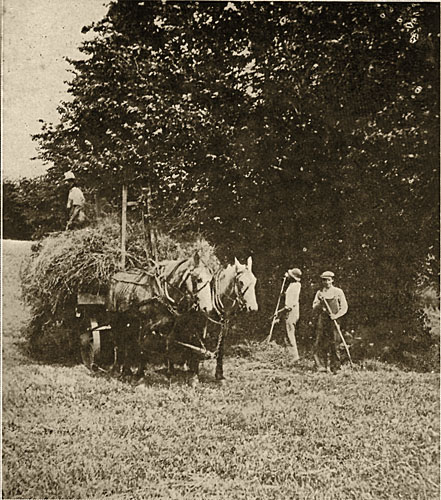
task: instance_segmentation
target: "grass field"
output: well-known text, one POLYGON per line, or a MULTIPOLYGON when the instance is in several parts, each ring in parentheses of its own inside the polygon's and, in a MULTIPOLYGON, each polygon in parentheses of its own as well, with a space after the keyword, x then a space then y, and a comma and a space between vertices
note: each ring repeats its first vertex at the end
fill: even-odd
POLYGON ((203 372, 204 382, 193 390, 181 379, 173 380, 171 386, 159 376, 151 383, 134 386, 88 372, 84 367, 42 364, 28 358, 23 351, 20 331, 29 316, 20 301, 18 270, 22 258, 31 246, 27 243, 5 241, 3 253, 3 498, 226 499, 439 499, 439 374, 406 372, 376 362, 366 363, 364 370, 352 373, 346 366, 337 376, 314 373, 308 354, 296 369, 278 346, 245 345, 246 357, 229 357, 226 361, 227 384, 219 385, 214 382, 212 362, 207 362, 203 372))

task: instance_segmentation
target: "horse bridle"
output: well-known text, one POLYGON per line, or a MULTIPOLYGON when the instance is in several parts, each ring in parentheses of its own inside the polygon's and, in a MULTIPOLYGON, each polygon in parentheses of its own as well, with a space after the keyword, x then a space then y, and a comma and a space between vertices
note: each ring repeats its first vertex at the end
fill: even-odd
MULTIPOLYGON (((244 297, 251 285, 251 283, 248 284, 244 290, 241 290, 239 286, 239 277, 249 269, 245 269, 235 273, 233 284, 233 292, 227 296, 232 302, 232 309, 238 302, 238 305, 244 308, 246 307, 246 303, 244 297)), ((214 282, 213 301, 213 305, 215 310, 219 316, 223 315, 225 307, 220 297, 219 293, 217 293, 217 283, 219 280, 220 275, 222 271, 220 269, 213 278, 214 282)))
POLYGON ((247 271, 248 270, 247 268, 237 273, 234 279, 234 292, 236 296, 235 301, 234 299, 233 305, 233 307, 236 301, 237 301, 239 305, 243 308, 246 308, 245 295, 251 286, 251 282, 246 286, 244 290, 240 290, 239 283, 239 277, 247 271))
POLYGON ((189 274, 190 276, 192 285, 192 290, 187 292, 190 297, 191 297, 192 301, 191 309, 195 307, 198 300, 198 294, 207 286, 209 286, 213 278, 213 277, 205 282, 199 287, 197 287, 197 283, 195 283, 195 281, 196 277, 192 274, 193 269, 187 271, 185 278, 183 279, 181 283, 184 283, 187 279, 189 274), (196 285, 196 290, 193 290, 193 289, 196 285))
MULTIPOLYGON (((172 299, 168 293, 167 288, 172 287, 178 291, 181 295, 181 298, 177 304, 178 305, 182 303, 186 297, 190 297, 191 301, 190 309, 192 309, 196 306, 198 299, 197 295, 207 286, 211 283, 212 278, 201 285, 199 288, 196 286, 196 290, 194 290, 196 283, 193 281, 197 278, 192 274, 196 267, 191 267, 185 271, 178 285, 169 284, 167 280, 164 280, 164 288, 165 294, 168 300, 172 302, 177 302, 172 299), (187 280, 190 275, 191 281, 192 290, 188 290, 184 292, 181 288, 182 286, 187 280)), ((178 269, 179 265, 174 268, 173 271, 174 272, 178 269)))

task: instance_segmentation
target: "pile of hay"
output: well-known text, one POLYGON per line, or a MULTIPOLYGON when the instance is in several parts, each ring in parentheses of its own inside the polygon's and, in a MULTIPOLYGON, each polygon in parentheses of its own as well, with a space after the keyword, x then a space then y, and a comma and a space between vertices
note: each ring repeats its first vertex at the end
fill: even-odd
MULTIPOLYGON (((50 235, 35 245, 31 257, 25 264, 21 273, 23 297, 31 309, 31 323, 27 331, 32 350, 38 351, 55 349, 58 353, 64 347, 67 354, 76 349, 78 332, 75 317, 75 308, 78 291, 105 295, 112 275, 119 269, 121 260, 120 245, 120 226, 115 219, 110 218, 101 221, 95 225, 79 230, 62 232, 50 235)), ((198 252, 203 261, 214 270, 219 266, 214 249, 207 241, 198 235, 180 241, 165 235, 157 235, 158 260, 187 258, 198 252)), ((151 264, 144 231, 140 225, 128 226, 126 267, 150 268, 151 264)))

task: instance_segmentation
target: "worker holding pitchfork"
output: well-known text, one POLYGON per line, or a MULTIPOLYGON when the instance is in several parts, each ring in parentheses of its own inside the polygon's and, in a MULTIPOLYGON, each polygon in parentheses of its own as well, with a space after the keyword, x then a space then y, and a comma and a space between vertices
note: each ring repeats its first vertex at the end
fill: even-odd
POLYGON ((275 324, 279 322, 281 313, 285 313, 285 320, 286 332, 285 343, 288 352, 292 357, 294 362, 298 362, 299 358, 295 333, 300 314, 299 309, 299 299, 301 287, 300 281, 302 274, 301 270, 297 268, 293 268, 288 270, 285 274, 276 307, 276 311, 272 317, 272 322, 270 332, 265 341, 270 343, 275 324), (283 294, 285 305, 279 310, 279 306, 283 294), (285 283, 288 279, 289 283, 284 293, 285 283))
POLYGON ((300 314, 299 307, 299 299, 301 287, 301 283, 300 282, 302 273, 299 268, 288 269, 286 276, 290 282, 285 292, 285 309, 286 313, 285 322, 287 337, 285 342, 287 347, 288 352, 292 355, 294 363, 298 361, 299 357, 295 333, 300 314))
POLYGON ((314 359, 319 372, 326 372, 329 358, 330 369, 334 374, 340 367, 340 360, 337 349, 342 336, 340 328, 337 320, 346 314, 348 309, 348 305, 343 291, 333 285, 334 277, 334 273, 330 271, 321 273, 322 287, 316 294, 313 303, 313 309, 316 314, 316 338, 314 346, 314 359))

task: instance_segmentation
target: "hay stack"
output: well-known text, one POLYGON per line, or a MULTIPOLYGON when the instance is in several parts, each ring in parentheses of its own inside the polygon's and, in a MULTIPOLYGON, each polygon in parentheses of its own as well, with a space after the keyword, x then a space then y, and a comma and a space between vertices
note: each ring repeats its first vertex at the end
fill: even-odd
POLYGON ((87 228, 75 231, 68 231, 49 236, 36 245, 33 253, 22 273, 23 294, 26 301, 33 309, 43 309, 53 315, 64 308, 80 290, 98 293, 106 287, 110 276, 116 271, 119 259, 118 234, 112 224, 106 224, 98 228, 87 228))

